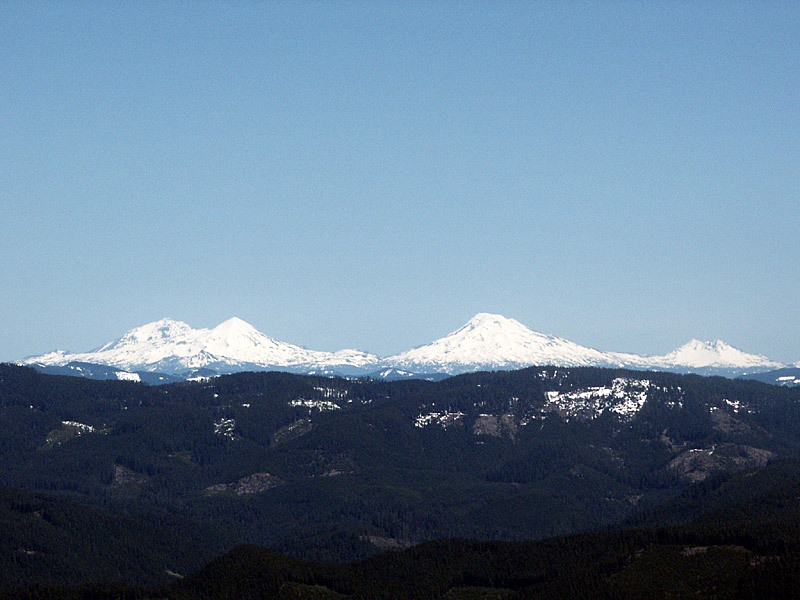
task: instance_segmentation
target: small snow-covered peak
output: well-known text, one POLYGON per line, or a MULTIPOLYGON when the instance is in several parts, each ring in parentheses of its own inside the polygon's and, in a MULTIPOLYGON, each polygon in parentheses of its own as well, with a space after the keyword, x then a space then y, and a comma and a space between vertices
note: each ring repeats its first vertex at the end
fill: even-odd
POLYGON ((231 348, 237 348, 257 346, 266 344, 273 347, 277 342, 271 338, 262 333, 253 326, 238 317, 233 317, 221 323, 209 331, 206 337, 208 342, 213 345, 218 344, 231 348))
POLYGON ((505 331, 509 332, 514 331, 523 331, 529 332, 532 331, 515 319, 509 318, 502 315, 489 313, 478 313, 467 322, 467 323, 454 333, 478 331, 497 332, 505 331))
POLYGON ((143 344, 157 344, 172 340, 186 335, 193 331, 191 327, 184 322, 166 318, 149 323, 133 329, 129 331, 116 340, 100 348, 98 351, 103 351, 124 346, 143 344))
POLYGON ((727 349, 734 349, 732 346, 719 339, 712 341, 705 341, 694 338, 679 348, 679 350, 709 352, 715 352, 724 351, 727 349))
POLYGON ((483 312, 479 312, 467 322, 465 326, 502 326, 508 324, 515 324, 519 325, 519 322, 514 319, 508 318, 502 315, 498 314, 483 312))
POLYGON ((30 356, 23 359, 17 364, 24 365, 40 364, 43 365, 62 365, 67 364, 70 360, 70 352, 63 350, 56 350, 45 354, 36 356, 30 356))
POLYGON ((214 328, 207 331, 202 340, 203 346, 214 354, 256 364, 289 364, 300 361, 308 360, 309 352, 295 345, 278 341, 264 334, 248 323, 236 317, 225 321, 214 328))
POLYGON ((331 353, 331 361, 336 363, 347 364, 355 366, 363 366, 375 363, 379 360, 379 357, 373 354, 354 349, 344 349, 331 353))
POLYGON ((227 335, 232 334, 236 335, 247 334, 260 333, 255 327, 243 320, 237 317, 233 317, 224 321, 211 330, 221 335, 227 335))
POLYGON ((152 333, 160 335, 163 337, 172 336, 192 330, 191 326, 182 321, 168 318, 164 318, 135 328, 128 332, 129 334, 138 333, 152 333))
POLYGON ((683 366, 695 368, 712 367, 738 368, 761 367, 779 367, 780 363, 775 362, 761 355, 751 354, 742 351, 721 340, 709 341, 704 341, 693 339, 674 351, 662 357, 662 361, 679 366, 683 366))
POLYGON ((505 317, 503 315, 487 313, 478 313, 465 324, 461 327, 447 336, 469 337, 481 337, 486 340, 486 336, 525 335, 533 334, 537 336, 550 337, 534 332, 518 321, 514 319, 505 317))

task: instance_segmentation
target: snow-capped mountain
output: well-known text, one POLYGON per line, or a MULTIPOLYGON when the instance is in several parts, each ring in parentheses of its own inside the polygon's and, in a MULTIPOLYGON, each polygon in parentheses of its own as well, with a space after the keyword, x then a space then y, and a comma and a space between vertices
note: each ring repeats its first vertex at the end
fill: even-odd
POLYGON ((769 370, 779 368, 783 365, 759 355, 747 354, 721 341, 707 342, 693 340, 670 353, 662 356, 641 356, 627 353, 605 352, 582 346, 558 337, 542 334, 531 330, 516 320, 489 313, 479 313, 458 330, 428 344, 385 359, 381 362, 382 367, 417 373, 445 373, 450 375, 478 370, 506 370, 535 365, 620 367, 634 369, 716 373, 730 375, 769 370))
POLYGON ((746 353, 720 340, 710 342, 693 339, 674 351, 659 358, 666 365, 671 365, 697 369, 711 368, 724 369, 750 369, 759 370, 775 369, 784 366, 763 356, 746 353))
POLYGON ((336 352, 313 351, 269 337, 241 319, 234 317, 211 329, 194 329, 184 322, 167 319, 156 321, 131 330, 118 339, 90 352, 76 353, 59 351, 23 360, 23 364, 59 366, 74 362, 81 362, 107 365, 130 371, 146 371, 176 374, 196 369, 205 368, 221 373, 249 370, 279 369, 302 372, 335 373, 359 372, 366 365, 374 364, 379 359, 375 356, 355 350, 343 350, 336 352))
POLYGON ((775 370, 787 366, 762 356, 746 353, 721 341, 705 342, 694 340, 663 356, 648 356, 596 350, 553 336, 533 331, 518 321, 495 314, 479 313, 459 329, 433 342, 384 359, 371 354, 351 349, 334 352, 313 351, 271 338, 241 319, 232 318, 211 329, 195 329, 181 321, 162 319, 131 330, 118 339, 90 352, 74 353, 58 351, 26 359, 21 363, 50 369, 74 364, 76 374, 87 373, 86 363, 113 367, 132 374, 145 372, 184 376, 228 373, 247 370, 279 370, 310 374, 355 376, 368 374, 379 378, 438 377, 480 370, 507 370, 537 365, 618 367, 643 370, 660 370, 734 376, 775 370))
POLYGON ((532 331, 516 320, 489 313, 479 313, 459 329, 426 345, 386 358, 381 363, 383 367, 418 373, 442 373, 453 374, 478 370, 504 370, 536 365, 580 366, 622 366, 616 355, 584 347, 564 339, 532 331))

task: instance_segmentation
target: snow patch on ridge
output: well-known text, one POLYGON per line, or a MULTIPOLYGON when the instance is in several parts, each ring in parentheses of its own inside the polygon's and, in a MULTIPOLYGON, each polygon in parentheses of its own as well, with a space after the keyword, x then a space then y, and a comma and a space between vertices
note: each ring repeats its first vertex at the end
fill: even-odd
POLYGON ((339 405, 331 401, 326 400, 308 399, 298 398, 289 402, 289 406, 294 407, 303 407, 311 409, 316 409, 322 411, 340 410, 341 408, 339 405))
POLYGON ((545 392, 547 402, 545 409, 557 412, 567 419, 573 418, 594 419, 601 415, 607 410, 614 413, 624 420, 629 420, 639 412, 646 402, 648 392, 652 385, 650 380, 644 380, 624 378, 615 378, 610 387, 606 386, 594 387, 566 392, 551 391, 545 392))
POLYGON ((452 425, 462 423, 466 413, 458 412, 431 412, 426 414, 421 414, 416 417, 414 421, 414 426, 418 428, 424 428, 431 425, 437 425, 445 429, 452 425))
POLYGON ((118 380, 141 382, 141 378, 139 374, 135 373, 131 373, 126 371, 117 371, 115 374, 118 380))
POLYGON ((92 433, 96 431, 96 428, 90 425, 82 423, 75 421, 67 420, 62 421, 62 425, 69 427, 74 428, 80 432, 92 433))
POLYGON ((231 440, 235 440, 239 438, 235 433, 235 420, 231 418, 222 418, 221 420, 214 423, 214 434, 226 437, 231 440))

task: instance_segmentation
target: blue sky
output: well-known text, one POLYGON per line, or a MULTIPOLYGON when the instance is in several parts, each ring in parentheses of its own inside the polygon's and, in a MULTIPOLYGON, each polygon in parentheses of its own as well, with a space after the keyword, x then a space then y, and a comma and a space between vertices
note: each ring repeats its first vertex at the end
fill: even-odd
POLYGON ((458 327, 478 311, 502 313, 535 329, 604 350, 663 353, 693 338, 716 339, 783 361, 800 361, 800 75, 800 3, 207 2, 41 3, 26 1, 0 5, 0 361, 56 349, 88 350, 146 322, 169 316, 203 328, 237 315, 273 337, 319 350, 353 347, 385 355, 427 342, 458 327))

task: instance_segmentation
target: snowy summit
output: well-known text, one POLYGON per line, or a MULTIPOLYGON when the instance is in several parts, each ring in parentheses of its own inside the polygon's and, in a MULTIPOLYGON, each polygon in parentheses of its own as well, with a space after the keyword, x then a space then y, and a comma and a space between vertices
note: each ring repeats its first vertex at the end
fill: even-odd
POLYGON ((720 340, 707 342, 694 339, 662 358, 668 363, 683 365, 688 367, 697 368, 715 367, 720 368, 759 368, 763 367, 773 369, 780 368, 782 365, 760 355, 748 354, 720 340))
POLYGON ((388 358, 383 361, 384 366, 408 371, 452 374, 482 369, 511 369, 534 365, 584 366, 602 364, 609 364, 613 362, 608 355, 557 337, 534 332, 516 320, 495 314, 479 313, 462 327, 442 338, 428 344, 388 358))

